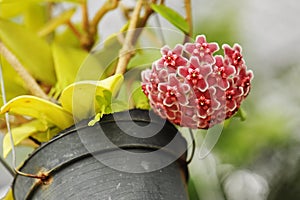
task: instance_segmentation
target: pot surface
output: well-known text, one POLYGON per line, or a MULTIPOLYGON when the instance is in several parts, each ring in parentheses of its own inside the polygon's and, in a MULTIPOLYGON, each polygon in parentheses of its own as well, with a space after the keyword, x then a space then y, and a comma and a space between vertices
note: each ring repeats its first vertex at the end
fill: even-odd
POLYGON ((150 112, 143 110, 132 110, 104 116, 95 126, 87 126, 88 120, 84 120, 64 131, 59 135, 33 152, 21 167, 21 171, 34 174, 38 174, 42 172, 49 172, 49 179, 44 183, 38 180, 17 175, 14 180, 13 189, 15 199, 45 199, 50 200, 65 199, 146 199, 188 199, 186 189, 187 169, 185 161, 187 145, 184 139, 173 125, 150 112))

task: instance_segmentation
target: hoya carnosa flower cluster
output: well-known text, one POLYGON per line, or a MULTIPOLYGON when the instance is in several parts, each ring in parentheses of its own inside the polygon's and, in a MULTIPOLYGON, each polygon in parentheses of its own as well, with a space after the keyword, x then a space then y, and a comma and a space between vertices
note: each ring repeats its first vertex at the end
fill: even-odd
POLYGON ((240 46, 236 43, 232 48, 226 44, 222 46, 224 53, 224 57, 219 55, 213 56, 214 52, 218 51, 219 47, 217 43, 207 43, 204 35, 199 35, 196 39, 195 43, 186 43, 184 46, 179 44, 172 50, 167 45, 161 49, 162 57, 152 64, 152 69, 147 69, 142 72, 142 87, 143 91, 149 99, 150 104, 153 110, 163 118, 167 119, 174 124, 191 128, 198 128, 205 129, 219 123, 235 114, 239 108, 242 101, 248 96, 251 86, 251 82, 253 75, 252 71, 248 70, 242 55, 240 46))

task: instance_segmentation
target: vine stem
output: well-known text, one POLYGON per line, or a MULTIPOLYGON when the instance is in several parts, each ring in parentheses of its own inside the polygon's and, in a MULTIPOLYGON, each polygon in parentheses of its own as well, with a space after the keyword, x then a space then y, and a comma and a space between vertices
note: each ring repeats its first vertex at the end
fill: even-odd
POLYGON ((44 99, 49 100, 49 98, 41 88, 35 80, 29 73, 16 57, 1 41, 0 44, 0 54, 2 54, 14 69, 20 76, 24 81, 25 82, 27 87, 31 94, 44 99))
MULTIPOLYGON (((36 175, 34 174, 25 173, 18 170, 16 166, 16 154, 14 146, 14 139, 12 133, 10 124, 9 119, 9 115, 6 111, 5 116, 6 125, 10 140, 12 151, 12 162, 13 170, 15 171, 9 170, 11 174, 19 174, 19 175, 33 178, 37 178, 43 180, 47 179, 47 174, 36 175)), ((6 99, 6 95, 4 81, 3 73, 1 63, 0 64, 0 78, 1 92, 3 104, 5 104, 7 103, 6 99)), ((7 167, 9 166, 5 166, 7 167)), ((10 168, 6 168, 8 169, 10 168)))
POLYGON ((4 166, 4 167, 10 174, 10 175, 14 177, 16 173, 15 172, 4 159, 0 156, 0 164, 1 162, 2 166, 4 166))
POLYGON ((194 135, 192 131, 193 130, 189 128, 189 132, 192 142, 192 151, 190 157, 186 162, 188 164, 190 164, 194 156, 195 151, 196 147, 196 144, 194 135))
POLYGON ((186 15, 186 20, 189 25, 189 32, 185 37, 185 41, 183 42, 189 42, 189 41, 193 34, 193 28, 192 15, 191 0, 185 0, 184 3, 185 3, 186 15))
POLYGON ((132 50, 133 40, 135 39, 136 33, 135 35, 135 30, 137 27, 140 14, 144 1, 145 0, 139 0, 134 10, 130 21, 128 30, 126 34, 123 46, 119 53, 119 59, 115 74, 124 74, 126 70, 127 65, 129 62, 132 56, 132 54, 130 51, 132 50))

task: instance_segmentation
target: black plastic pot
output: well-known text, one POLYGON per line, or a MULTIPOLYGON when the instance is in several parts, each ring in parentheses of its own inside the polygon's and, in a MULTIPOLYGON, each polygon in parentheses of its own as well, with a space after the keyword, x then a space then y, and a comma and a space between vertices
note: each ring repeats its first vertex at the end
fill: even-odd
POLYGON ((89 199, 103 199, 112 200, 116 199, 137 200, 145 200, 156 199, 173 200, 188 199, 186 184, 188 176, 186 161, 186 153, 187 145, 185 140, 173 125, 150 112, 142 110, 131 110, 126 112, 122 112, 104 116, 99 123, 91 127, 87 126, 88 120, 84 120, 64 131, 58 136, 43 145, 31 154, 20 169, 21 171, 33 174, 40 174, 44 172, 50 172, 47 180, 43 181, 18 175, 14 178, 13 187, 13 193, 16 200, 25 199, 38 199, 57 200, 78 199, 82 200, 89 199))

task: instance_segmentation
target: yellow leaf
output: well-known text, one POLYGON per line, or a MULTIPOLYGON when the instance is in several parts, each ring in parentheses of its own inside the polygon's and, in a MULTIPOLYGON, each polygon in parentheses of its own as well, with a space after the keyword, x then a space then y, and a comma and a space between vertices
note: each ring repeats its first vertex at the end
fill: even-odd
POLYGON ((45 0, 43 1, 54 2, 66 2, 79 3, 83 3, 87 1, 88 0, 45 0))
MULTIPOLYGON (((70 46, 78 48, 81 48, 81 45, 79 40, 74 33, 70 28, 66 26, 62 26, 59 30, 55 30, 53 41, 58 44, 65 46, 70 46)), ((82 32, 82 28, 81 24, 78 24, 74 23, 75 28, 80 32, 82 32)))
POLYGON ((112 34, 106 39, 105 40, 103 45, 101 49, 97 50, 94 54, 99 58, 101 58, 100 62, 101 62, 102 69, 104 69, 104 71, 101 78, 105 78, 109 76, 114 73, 116 69, 115 69, 117 65, 119 52, 122 47, 122 45, 119 40, 118 35, 119 34, 112 34))
POLYGON ((35 133, 32 135, 30 136, 40 142, 47 142, 51 139, 61 131, 61 129, 55 126, 52 127, 48 127, 50 128, 48 129, 47 130, 43 132, 39 132, 35 133))
POLYGON ((33 3, 32 2, 24 12, 23 17, 24 15, 24 22, 25 26, 34 32, 37 32, 40 28, 44 26, 49 16, 47 14, 47 5, 45 4, 33 3))
POLYGON ((23 26, 17 24, 6 20, 0 19, 0 39, 5 45, 19 60, 24 66, 35 78, 48 84, 53 85, 56 81, 54 69, 52 56, 50 47, 45 40, 38 37, 35 33, 28 29, 23 26))
POLYGON ((38 36, 42 37, 47 35, 52 32, 59 26, 63 24, 64 24, 69 21, 75 12, 76 10, 76 8, 72 8, 72 9, 66 11, 62 13, 58 16, 54 18, 42 27, 38 32, 38 36))
POLYGON ((117 74, 103 80, 99 81, 82 81, 74 83, 70 85, 64 89, 59 100, 61 103, 63 108, 68 111, 72 113, 76 120, 86 119, 94 115, 98 112, 100 108, 96 101, 96 96, 100 96, 104 97, 103 91, 108 90, 114 95, 116 94, 120 87, 123 81, 123 75, 117 74))
MULTIPOLYGON (((10 65, 3 57, 4 56, 0 55, 0 61, 2 65, 3 75, 5 86, 6 96, 7 100, 9 100, 17 96, 22 95, 28 94, 28 92, 26 88, 24 87, 25 83, 24 82, 16 72, 10 65)), ((0 100, 0 106, 2 106, 3 105, 2 98, 0 100)))
MULTIPOLYGON (((12 135, 13 135, 14 145, 17 145, 25 139, 32 135, 33 134, 39 132, 45 132, 48 128, 48 126, 40 121, 38 120, 35 120, 31 121, 18 127, 14 128, 11 129, 12 135)), ((8 155, 12 148, 11 145, 10 136, 11 135, 7 134, 4 136, 3 143, 3 156, 4 158, 8 155)))
POLYGON ((54 62, 55 70, 57 78, 56 89, 59 94, 65 87, 66 87, 72 83, 74 83, 78 70, 84 60, 89 54, 84 50, 77 48, 67 46, 63 46, 59 44, 55 43, 53 43, 52 47, 54 62))
POLYGON ((53 124, 57 126, 62 129, 64 129, 72 125, 73 123, 73 119, 72 115, 61 107, 53 103, 43 99, 33 96, 28 95, 24 95, 15 98, 11 100, 6 104, 2 106, 0 114, 7 112, 28 116, 38 119, 44 122, 48 122, 53 124))
POLYGON ((122 74, 117 74, 112 76, 111 76, 105 79, 99 81, 98 84, 103 87, 110 91, 114 97, 118 91, 120 87, 123 82, 124 78, 122 74))
POLYGON ((0 0, 0 17, 3 18, 10 18, 18 15, 23 13, 28 7, 32 2, 36 1, 38 0, 14 0, 16 1, 8 0, 0 0))

